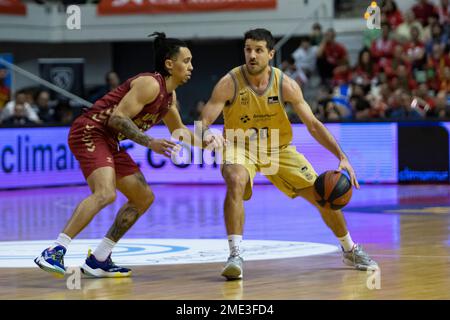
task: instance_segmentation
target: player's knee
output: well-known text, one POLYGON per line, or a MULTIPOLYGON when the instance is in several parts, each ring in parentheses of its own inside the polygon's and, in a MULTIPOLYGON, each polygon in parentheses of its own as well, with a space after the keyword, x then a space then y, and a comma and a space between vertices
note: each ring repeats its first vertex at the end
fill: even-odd
POLYGON ((96 199, 98 204, 103 207, 108 205, 114 202, 115 201, 117 196, 115 191, 113 190, 103 190, 105 191, 101 191, 94 194, 95 195, 97 199, 96 199))
POLYGON ((143 198, 142 198, 140 206, 141 212, 143 213, 148 210, 153 203, 155 198, 154 193, 150 190, 148 190, 143 198))
POLYGON ((226 184, 227 182, 227 187, 233 191, 242 191, 242 193, 245 189, 246 183, 246 176, 243 174, 239 172, 228 172, 225 176, 226 184))
POLYGON ((132 201, 134 202, 134 203, 137 207, 140 214, 142 214, 146 212, 152 204, 153 203, 155 198, 154 194, 150 189, 146 189, 145 192, 142 192, 139 197, 139 200, 132 201))

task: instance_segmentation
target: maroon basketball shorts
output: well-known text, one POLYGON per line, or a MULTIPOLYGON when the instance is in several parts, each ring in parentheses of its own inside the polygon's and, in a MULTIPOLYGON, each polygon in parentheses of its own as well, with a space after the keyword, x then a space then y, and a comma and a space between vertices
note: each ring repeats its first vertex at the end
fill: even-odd
POLYGON ((92 173, 95 170, 102 167, 111 167, 115 169, 117 178, 128 176, 141 170, 124 149, 120 148, 118 143, 108 131, 100 125, 87 117, 81 116, 74 121, 71 127, 68 140, 70 148, 75 157, 78 161, 84 176, 87 179, 92 173))

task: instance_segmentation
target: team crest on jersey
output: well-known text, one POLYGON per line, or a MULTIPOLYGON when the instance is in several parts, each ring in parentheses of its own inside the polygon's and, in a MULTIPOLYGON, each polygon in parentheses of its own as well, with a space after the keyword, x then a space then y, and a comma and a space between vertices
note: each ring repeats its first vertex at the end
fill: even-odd
POLYGON ((272 104, 280 102, 279 101, 279 97, 277 96, 272 96, 268 97, 268 104, 272 104))
POLYGON ((247 90, 246 90, 239 92, 240 104, 243 105, 248 105, 249 103, 249 94, 247 90))

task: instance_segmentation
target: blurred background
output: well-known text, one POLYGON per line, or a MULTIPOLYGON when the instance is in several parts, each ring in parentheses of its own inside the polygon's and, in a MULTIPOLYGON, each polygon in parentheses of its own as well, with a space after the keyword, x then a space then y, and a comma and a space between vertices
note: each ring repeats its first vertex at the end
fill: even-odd
MULTIPOLYGON (((364 18, 369 1, 344 0, 290 0, 252 1, 252 5, 239 5, 239 1, 223 1, 223 6, 189 6, 190 1, 159 1, 127 0, 83 1, 5 0, 0 3, 0 56, 27 71, 49 81, 91 103, 129 77, 153 68, 152 44, 146 36, 155 31, 164 31, 169 36, 182 38, 188 42, 194 57, 194 73, 191 82, 178 90, 180 108, 184 122, 193 123, 215 84, 230 68, 243 63, 242 36, 247 29, 261 26, 271 30, 278 40, 276 58, 274 64, 300 83, 306 97, 317 117, 324 121, 366 121, 433 120, 449 119, 450 111, 448 92, 450 84, 449 27, 449 11, 448 0, 425 1, 407 0, 385 0, 377 3, 380 9, 380 28, 369 29, 364 18), (72 15, 67 11, 73 3, 79 7, 79 29, 68 29, 72 15)), ((82 102, 59 94, 24 74, 0 64, 0 105, 2 125, 38 123, 56 123, 69 124, 78 113, 82 102), (24 120, 11 119, 13 106, 18 103, 24 106, 26 116, 24 120)), ((290 118, 294 123, 299 121, 296 115, 290 111, 290 118)), ((22 107, 18 107, 15 113, 20 115, 22 107)))
MULTIPOLYGON (((351 139, 363 136, 359 143, 373 151, 390 150, 396 173, 390 179, 376 178, 366 180, 371 182, 402 181, 401 177, 415 181, 448 181, 449 153, 448 122, 450 115, 450 74, 449 27, 450 7, 447 0, 385 0, 376 2, 356 0, 225 0, 221 1, 163 0, 88 0, 84 1, 2 0, 0 4, 0 127, 68 126, 83 110, 122 82, 138 73, 153 71, 152 41, 146 36, 155 31, 163 31, 169 36, 186 40, 193 54, 194 73, 191 81, 177 90, 179 107, 184 123, 191 124, 197 119, 216 82, 233 67, 244 63, 242 36, 250 28, 263 27, 271 30, 277 40, 275 57, 273 63, 301 85, 305 97, 317 118, 326 123, 344 123, 336 129, 337 138, 348 137, 347 148, 363 149, 351 139), (383 125, 380 130, 365 126, 366 123, 383 125), (349 122, 354 128, 343 135, 339 128, 349 128, 349 122)), ((293 123, 301 122, 287 105, 288 115, 293 123)), ((8 151, 3 151, 1 160, 7 163, 8 151)), ((1 131, 5 141, 11 140, 6 131, 1 131)))

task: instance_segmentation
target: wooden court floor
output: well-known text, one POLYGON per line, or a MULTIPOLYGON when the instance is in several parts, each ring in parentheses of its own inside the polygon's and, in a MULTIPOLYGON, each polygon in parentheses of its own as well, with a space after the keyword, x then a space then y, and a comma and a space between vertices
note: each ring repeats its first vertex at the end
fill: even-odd
MULTIPOLYGON (((0 299, 162 299, 179 300, 202 299, 225 300, 254 299, 259 300, 276 299, 450 299, 450 187, 446 185, 418 186, 399 186, 395 185, 377 186, 366 185, 354 194, 353 201, 345 211, 348 225, 354 240, 362 244, 380 266, 380 272, 376 274, 353 270, 343 264, 339 251, 317 255, 289 258, 246 261, 244 265, 244 279, 239 281, 224 281, 219 274, 224 262, 159 265, 133 266, 133 278, 111 279, 97 279, 81 278, 79 289, 69 290, 66 279, 57 279, 35 267, 26 268, 5 266, 0 268, 0 299)), ((223 186, 161 186, 153 186, 156 197, 156 205, 127 233, 126 238, 225 239, 221 208, 225 190, 223 186)), ((0 241, 54 240, 74 207, 89 191, 84 187, 0 192, 0 241)), ((266 240, 299 241, 337 245, 336 241, 313 208, 300 199, 288 200, 271 185, 255 186, 254 196, 246 205, 246 226, 244 240, 266 240)), ((100 239, 109 227, 116 211, 125 200, 121 196, 117 202, 100 213, 79 237, 83 239, 100 239)))

